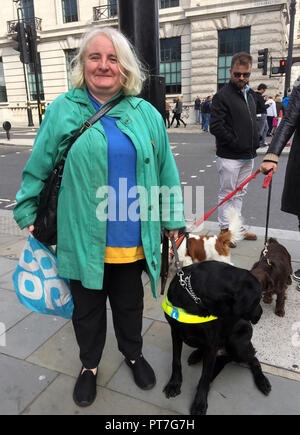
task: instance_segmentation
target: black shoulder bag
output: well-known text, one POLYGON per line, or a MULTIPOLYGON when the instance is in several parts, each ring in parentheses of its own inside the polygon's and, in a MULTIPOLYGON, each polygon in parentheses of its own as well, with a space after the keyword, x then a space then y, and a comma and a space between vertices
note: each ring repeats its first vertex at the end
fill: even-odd
POLYGON ((56 245, 57 241, 57 215, 58 195, 61 184, 65 162, 69 151, 74 143, 78 138, 83 133, 102 117, 123 99, 123 95, 115 100, 106 104, 105 106, 101 107, 99 111, 85 122, 72 139, 59 163, 54 168, 44 183, 44 186, 40 194, 40 200, 37 212, 37 216, 34 224, 33 236, 45 245, 56 245))

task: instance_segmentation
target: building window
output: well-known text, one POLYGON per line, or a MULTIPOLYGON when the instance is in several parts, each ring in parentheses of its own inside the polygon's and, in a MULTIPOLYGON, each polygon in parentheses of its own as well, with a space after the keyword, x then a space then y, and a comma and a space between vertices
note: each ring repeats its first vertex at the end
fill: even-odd
POLYGON ((165 77, 166 85, 166 94, 181 94, 181 37, 176 37, 172 38, 161 39, 160 42, 161 62, 160 65, 160 74, 165 77))
POLYGON ((35 17, 34 6, 33 0, 22 0, 21 3, 22 11, 24 19, 31 19, 35 17))
POLYGON ((223 30, 219 31, 218 36, 219 43, 218 56, 218 89, 224 86, 230 79, 230 72, 231 62, 233 55, 241 51, 250 52, 250 26, 245 28, 231 29, 227 30, 223 30))
POLYGON ((118 15, 118 5, 117 0, 109 0, 108 3, 108 15, 109 17, 113 17, 118 15))
MULTIPOLYGON (((34 71, 34 64, 32 63, 27 65, 27 72, 29 87, 30 95, 30 99, 33 100, 37 100, 37 96, 36 83, 34 71)), ((38 75, 39 85, 40 99, 42 100, 46 99, 44 97, 44 92, 42 76, 41 65, 40 59, 40 55, 38 52, 38 65, 37 63, 38 69, 38 75)))
POLYGON ((65 50, 66 64, 67 74, 67 78, 68 90, 72 89, 71 76, 71 63, 75 56, 77 55, 78 51, 77 49, 67 49, 69 50, 65 50))
POLYGON ((160 0, 160 7, 161 9, 166 8, 176 7, 179 6, 179 0, 160 0))
POLYGON ((63 21, 65 23, 78 21, 77 1, 78 0, 62 0, 63 21))
POLYGON ((7 96, 5 80, 2 56, 0 59, 0 102, 7 102, 7 96))

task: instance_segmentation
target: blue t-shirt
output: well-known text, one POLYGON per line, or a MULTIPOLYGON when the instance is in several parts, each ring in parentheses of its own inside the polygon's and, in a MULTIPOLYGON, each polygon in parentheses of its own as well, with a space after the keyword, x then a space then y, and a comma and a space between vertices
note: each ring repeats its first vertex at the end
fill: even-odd
MULTIPOLYGON (((142 246, 141 235, 141 228, 139 208, 137 205, 138 197, 137 193, 136 164, 137 159, 136 150, 130 138, 126 135, 117 127, 116 122, 119 118, 113 118, 108 115, 102 117, 100 121, 102 124, 107 138, 108 150, 108 184, 112 190, 108 195, 108 209, 107 224, 106 247, 112 247, 129 248, 142 246), (132 203, 131 212, 129 215, 128 210, 132 203)), ((97 111, 101 108, 102 104, 97 100, 88 92, 89 97, 94 107, 97 111)))

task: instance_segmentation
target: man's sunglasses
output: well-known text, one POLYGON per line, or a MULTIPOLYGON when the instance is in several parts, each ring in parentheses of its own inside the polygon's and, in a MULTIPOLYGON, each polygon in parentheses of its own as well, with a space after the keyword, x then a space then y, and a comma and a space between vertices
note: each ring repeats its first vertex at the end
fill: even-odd
POLYGON ((242 76, 245 78, 249 78, 251 74, 252 73, 246 72, 248 73, 233 72, 234 77, 236 78, 240 78, 242 76))

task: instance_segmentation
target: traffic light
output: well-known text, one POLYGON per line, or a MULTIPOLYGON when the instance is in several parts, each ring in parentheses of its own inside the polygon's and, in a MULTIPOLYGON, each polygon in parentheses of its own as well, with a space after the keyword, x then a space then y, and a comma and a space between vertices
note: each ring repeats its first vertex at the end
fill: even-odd
POLYGON ((263 69, 263 75, 267 75, 268 71, 268 54, 269 52, 268 48, 263 49, 258 51, 258 69, 263 69))
POLYGON ((12 39, 16 41, 18 44, 14 49, 20 52, 20 58, 21 62, 27 64, 31 62, 30 49, 28 39, 29 39, 23 22, 18 22, 15 26, 14 30, 16 34, 12 36, 12 39))
POLYGON ((279 73, 283 74, 284 72, 285 74, 286 70, 287 63, 285 59, 281 59, 280 62, 279 69, 279 73))
POLYGON ((281 59, 278 67, 272 67, 272 74, 282 74, 286 73, 287 63, 286 59, 281 59))

